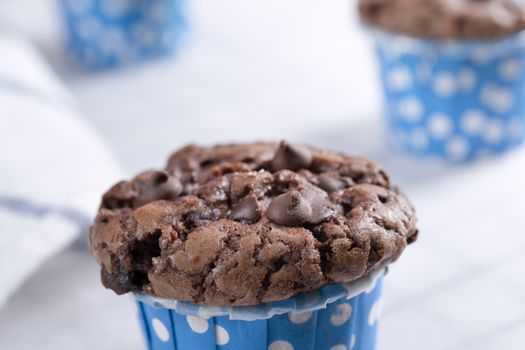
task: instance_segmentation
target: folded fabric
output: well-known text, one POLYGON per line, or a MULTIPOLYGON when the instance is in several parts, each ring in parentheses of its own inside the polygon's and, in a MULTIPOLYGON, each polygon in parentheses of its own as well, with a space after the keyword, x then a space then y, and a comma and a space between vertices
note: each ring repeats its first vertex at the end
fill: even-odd
POLYGON ((33 47, 19 38, 0 35, 0 275, 0 308, 11 293, 47 258, 71 242, 81 230, 85 230, 96 210, 100 193, 120 177, 120 169, 97 135, 75 110, 74 100, 49 69, 33 47))

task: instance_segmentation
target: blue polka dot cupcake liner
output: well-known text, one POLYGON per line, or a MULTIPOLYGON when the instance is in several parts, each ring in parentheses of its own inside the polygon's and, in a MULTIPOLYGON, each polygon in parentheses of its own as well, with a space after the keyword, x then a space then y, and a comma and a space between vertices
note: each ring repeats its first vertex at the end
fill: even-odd
POLYGON ((200 305, 153 297, 142 294, 135 294, 141 326, 149 350, 184 350, 197 349, 202 350, 213 349, 236 350, 240 349, 263 350, 374 350, 381 305, 381 290, 384 271, 377 271, 357 281, 346 284, 329 285, 313 292, 301 294, 283 301, 267 303, 251 307, 219 307, 200 305))
POLYGON ((468 162, 481 156, 500 154, 523 143, 525 134, 525 32, 489 42, 473 41, 442 41, 412 38, 397 34, 373 31, 385 99, 385 113, 387 125, 387 137, 391 146, 417 156, 433 157, 456 163, 468 162))
POLYGON ((186 24, 184 0, 60 0, 60 4, 67 34, 67 45, 70 52, 78 62, 87 68, 106 68, 118 66, 122 64, 173 54, 180 45, 181 37, 186 31, 186 24))

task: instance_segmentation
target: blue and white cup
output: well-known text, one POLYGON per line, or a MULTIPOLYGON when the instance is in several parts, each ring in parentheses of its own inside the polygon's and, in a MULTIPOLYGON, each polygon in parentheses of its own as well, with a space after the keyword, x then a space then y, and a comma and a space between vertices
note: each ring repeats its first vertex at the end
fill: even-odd
POLYGON ((136 295, 140 321, 147 345, 149 350, 188 350, 192 349, 207 350, 215 349, 234 350, 242 349, 261 350, 374 350, 376 341, 377 325, 379 319, 381 300, 382 271, 357 282, 346 285, 333 285, 324 287, 317 291, 300 295, 284 301, 269 303, 251 307, 231 307, 227 308, 195 305, 194 304, 150 297, 143 295, 136 295))
POLYGON ((66 26, 68 42, 68 47, 78 61, 88 68, 105 68, 117 66, 122 64, 171 54, 175 52, 179 44, 181 35, 185 32, 186 24, 184 9, 184 0, 60 0, 62 12, 66 26))
POLYGON ((439 158, 452 162, 466 162, 485 155, 500 154, 523 143, 525 134, 525 33, 520 33, 494 41, 442 41, 412 38, 397 34, 382 32, 373 32, 380 65, 380 75, 384 89, 387 132, 390 145, 414 155, 439 158))

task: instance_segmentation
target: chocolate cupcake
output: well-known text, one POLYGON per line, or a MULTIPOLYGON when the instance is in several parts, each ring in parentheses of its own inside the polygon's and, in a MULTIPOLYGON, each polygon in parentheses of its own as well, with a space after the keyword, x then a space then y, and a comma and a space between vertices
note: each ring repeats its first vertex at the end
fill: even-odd
POLYGON ((359 11, 364 22, 371 28, 380 64, 380 73, 386 101, 385 111, 390 141, 395 146, 416 155, 435 156, 454 162, 465 162, 486 154, 499 154, 522 143, 525 136, 525 104, 521 102, 521 94, 525 87, 525 2, 511 0, 359 0, 359 11))
POLYGON ((355 349, 372 349, 374 345, 381 277, 386 266, 398 258, 406 246, 417 238, 415 213, 406 198, 392 185, 383 169, 374 161, 282 142, 227 145, 211 147, 187 146, 174 153, 163 170, 144 172, 130 181, 119 182, 104 194, 99 212, 90 231, 90 249, 100 265, 103 285, 119 294, 135 292, 147 341, 151 349, 203 349, 216 347, 262 349, 330 349, 338 345, 350 346, 353 340, 355 349))

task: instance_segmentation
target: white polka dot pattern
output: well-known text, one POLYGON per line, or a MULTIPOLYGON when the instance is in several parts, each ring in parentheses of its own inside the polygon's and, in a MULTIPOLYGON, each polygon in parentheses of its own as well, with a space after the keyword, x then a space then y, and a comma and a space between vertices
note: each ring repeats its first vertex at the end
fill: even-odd
POLYGON ((330 350, 348 350, 348 349, 345 345, 341 344, 337 345, 336 345, 330 348, 330 350))
POLYGON ((497 112, 507 112, 511 109, 514 102, 514 97, 513 93, 509 90, 505 88, 499 87, 489 84, 488 84, 483 87, 481 94, 481 99, 483 103, 493 110, 497 112))
POLYGON ((226 329, 220 326, 216 325, 215 327, 216 337, 216 344, 219 345, 226 345, 229 341, 229 334, 226 329))
POLYGON ((289 312, 288 316, 291 322, 297 324, 301 324, 306 322, 311 319, 311 318, 313 314, 314 313, 311 311, 300 313, 297 314, 289 312))
POLYGON ((168 342, 170 338, 170 334, 167 328, 159 319, 155 318, 152 321, 152 327, 154 331, 156 336, 163 342, 168 342))
POLYGON ((388 78, 388 83, 392 89, 402 91, 407 89, 411 86, 412 82, 412 77, 408 68, 403 66, 404 67, 399 67, 392 70, 388 78))
POLYGON ((436 74, 433 85, 434 91, 437 95, 444 97, 450 97, 455 93, 456 89, 456 83, 455 79, 451 74, 447 73, 441 73, 436 74))
POLYGON ((484 139, 487 143, 491 144, 495 144, 500 143, 504 135, 504 132, 502 124, 496 121, 490 121, 486 126, 486 130, 484 134, 484 139))
POLYGON ((447 137, 451 134, 453 130, 453 126, 451 117, 445 114, 437 113, 430 116, 428 122, 428 129, 432 137, 439 139, 443 139, 447 137))
POLYGON ((368 325, 371 326, 375 325, 379 320, 381 311, 381 299, 380 299, 374 303, 370 309, 368 316, 368 325))
POLYGON ((386 100, 386 113, 389 129, 389 143, 410 153, 427 156, 437 156, 453 162, 469 161, 484 155, 501 153, 524 142, 525 134, 525 41, 517 38, 504 39, 489 45, 477 44, 468 46, 455 43, 439 44, 417 39, 404 39, 394 34, 383 33, 378 36, 378 56, 380 61, 386 100))
POLYGON ((209 324, 207 320, 195 316, 189 315, 186 318, 188 324, 193 331, 197 333, 204 333, 208 330, 209 324))
POLYGON ((478 135, 482 133, 486 122, 486 118, 485 114, 481 111, 477 110, 471 110, 464 113, 461 118, 461 126, 464 132, 468 135, 478 135))
POLYGON ((398 105, 398 112, 401 117, 407 120, 412 122, 416 122, 420 120, 423 116, 424 111, 423 110, 423 106, 421 102, 417 98, 413 97, 408 97, 408 98, 401 100, 398 105))
POLYGON ((294 350, 294 347, 290 343, 286 341, 279 340, 273 342, 268 346, 268 350, 294 350))
POLYGON ((350 319, 352 311, 352 306, 348 303, 343 303, 339 305, 338 305, 335 313, 331 315, 330 320, 331 324, 335 326, 341 326, 343 325, 350 319))
POLYGON ((467 141, 463 138, 458 136, 447 142, 446 146, 446 150, 448 155, 451 160, 455 160, 459 161, 465 158, 469 151, 469 145, 467 141))
POLYGON ((499 70, 500 77, 505 80, 512 80, 517 79, 520 72, 521 67, 520 69, 521 64, 520 64, 519 60, 513 58, 505 61, 500 65, 499 70))

